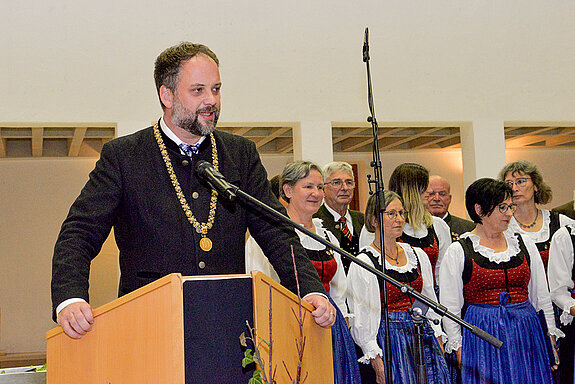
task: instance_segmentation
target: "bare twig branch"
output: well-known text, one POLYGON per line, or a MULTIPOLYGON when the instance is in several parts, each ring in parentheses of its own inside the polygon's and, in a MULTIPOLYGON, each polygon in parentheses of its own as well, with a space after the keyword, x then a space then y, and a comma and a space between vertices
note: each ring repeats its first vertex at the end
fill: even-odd
MULTIPOLYGON (((295 315, 295 311, 292 309, 294 316, 298 322, 300 333, 299 339, 295 340, 296 345, 296 349, 298 353, 298 361, 295 380, 294 381, 288 371, 288 375, 293 384, 302 384, 301 377, 303 361, 303 357, 305 346, 305 338, 303 330, 305 315, 303 311, 302 305, 302 301, 300 291, 300 287, 297 268, 296 266, 295 257, 292 245, 291 249, 291 253, 295 276, 296 282, 298 301, 298 307, 299 315, 297 316, 295 315)), ((284 366, 287 370, 287 368, 284 362, 284 366)), ((306 373, 306 379, 307 377, 307 371, 306 373)))
POLYGON ((268 362, 269 368, 269 376, 271 381, 270 384, 274 383, 275 370, 272 365, 273 338, 272 337, 272 311, 273 313, 272 306, 272 286, 270 283, 269 288, 269 364, 268 362))
MULTIPOLYGON (((251 327, 248 321, 246 321, 247 326, 249 330, 251 339, 254 344, 254 348, 253 357, 254 361, 262 367, 264 366, 264 361, 259 351, 260 343, 259 339, 257 336, 257 329, 251 327)), ((263 380, 264 384, 271 384, 274 382, 268 382, 266 375, 265 370, 261 370, 263 376, 263 380)))

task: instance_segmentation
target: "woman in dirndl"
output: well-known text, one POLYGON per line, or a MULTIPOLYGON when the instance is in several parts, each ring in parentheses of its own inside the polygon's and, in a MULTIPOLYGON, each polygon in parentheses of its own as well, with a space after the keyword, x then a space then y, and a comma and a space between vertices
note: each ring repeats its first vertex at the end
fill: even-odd
MULTIPOLYGON (((426 253, 421 249, 399 241, 407 215, 399 195, 390 191, 384 191, 383 231, 384 235, 384 252, 381 252, 380 237, 380 229, 377 218, 377 210, 376 195, 372 195, 368 201, 365 216, 365 224, 368 230, 375 233, 375 239, 371 245, 363 249, 357 257, 364 262, 381 270, 384 262, 386 274, 408 285, 436 302, 436 296, 434 288, 432 266, 426 253)), ((360 363, 371 364, 376 374, 376 383, 385 383, 384 356, 381 349, 385 342, 385 321, 382 310, 382 291, 377 276, 353 263, 348 272, 348 304, 353 315, 351 331, 355 341, 360 347, 364 355, 359 359, 360 363)), ((393 383, 412 384, 418 383, 414 320, 409 312, 414 300, 403 293, 395 286, 385 282, 388 295, 388 301, 392 355, 391 363, 393 383)), ((439 322, 433 325, 426 319, 422 320, 423 335, 423 352, 428 383, 438 384, 451 383, 449 372, 443 354, 441 338, 442 332, 439 322)), ((432 319, 440 319, 431 309, 426 316, 432 319)))
POLYGON ((460 240, 449 247, 440 269, 440 302, 457 315, 464 314, 464 319, 503 341, 502 349, 498 349, 472 334, 451 320, 444 318, 444 327, 447 337, 446 351, 454 351, 461 367, 462 383, 493 383, 528 384, 553 383, 546 338, 551 337, 554 345, 555 338, 564 335, 555 326, 553 311, 542 261, 536 246, 527 236, 505 232, 517 207, 512 200, 513 191, 506 183, 492 179, 484 178, 473 182, 466 191, 465 202, 469 216, 477 225, 473 231, 463 235, 460 240), (545 334, 538 313, 539 309, 543 311, 549 334, 545 334))
MULTIPOLYGON (((340 255, 302 232, 295 229, 310 260, 316 269, 331 302, 336 309, 334 325, 331 327, 332 333, 334 384, 360 384, 361 381, 355 348, 346 319, 349 315, 345 301, 347 286, 347 281, 340 255)), ((340 246, 334 235, 325 228, 321 219, 313 217, 321 205, 324 197, 323 186, 323 171, 315 164, 308 161, 297 161, 286 165, 280 178, 280 195, 287 203, 287 213, 292 220, 327 240, 335 245, 340 246)), ((246 244, 246 271, 261 270, 277 280, 277 274, 253 238, 249 238, 246 244)))

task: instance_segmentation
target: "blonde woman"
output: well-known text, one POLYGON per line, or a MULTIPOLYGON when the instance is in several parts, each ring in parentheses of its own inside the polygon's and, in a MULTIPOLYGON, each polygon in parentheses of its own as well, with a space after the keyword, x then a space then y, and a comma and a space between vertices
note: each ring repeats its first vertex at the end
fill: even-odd
POLYGON ((449 227, 442 219, 432 216, 425 207, 424 198, 429 182, 429 172, 423 165, 412 163, 404 163, 395 168, 389 180, 389 189, 401 196, 407 215, 407 221, 400 239, 406 243, 422 249, 427 254, 432 266, 434 281, 436 285, 439 277, 439 270, 441 261, 447 249, 452 242, 449 227))

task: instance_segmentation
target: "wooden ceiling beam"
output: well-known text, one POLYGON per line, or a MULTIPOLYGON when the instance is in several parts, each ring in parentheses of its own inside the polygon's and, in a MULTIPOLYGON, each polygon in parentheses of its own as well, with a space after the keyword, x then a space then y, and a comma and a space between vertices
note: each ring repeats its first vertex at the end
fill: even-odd
POLYGON ((74 130, 73 138, 70 141, 69 139, 68 157, 75 157, 79 156, 80 148, 81 150, 81 145, 86 135, 87 127, 79 127, 74 130))
POLYGON ((402 139, 394 142, 385 146, 384 146, 383 150, 387 150, 389 149, 400 145, 415 139, 421 137, 428 135, 436 131, 443 129, 443 127, 436 127, 428 129, 424 131, 419 133, 402 139))
POLYGON ((398 133, 407 129, 409 129, 409 127, 397 127, 395 128, 384 128, 382 131, 382 128, 379 129, 378 136, 379 139, 387 137, 393 136, 398 133))
POLYGON ((6 139, 2 137, 2 130, 0 127, 0 158, 5 158, 6 156, 6 139))
POLYGON ((512 142, 516 140, 518 140, 524 137, 537 135, 557 128, 556 126, 549 126, 551 127, 546 127, 537 129, 521 134, 507 138, 506 139, 506 143, 512 142))
POLYGON ((239 136, 243 136, 244 135, 252 129, 254 127, 240 127, 238 128, 234 128, 232 131, 232 133, 239 136))
POLYGON ((521 126, 516 126, 514 127, 504 127, 504 132, 506 133, 523 128, 525 127, 521 126))
POLYGON ((43 153, 43 138, 44 128, 42 127, 35 127, 33 128, 32 129, 32 142, 31 140, 32 156, 35 157, 41 157, 43 153))
POLYGON ((289 152, 293 151, 293 142, 277 149, 278 153, 283 154, 289 153, 289 152))
MULTIPOLYGON (((373 138, 368 138, 348 147, 342 148, 342 151, 346 152, 350 152, 369 144, 373 142, 373 138)), ((399 132, 405 129, 406 128, 393 128, 378 135, 378 140, 380 140, 385 137, 391 136, 395 133, 399 132)))
POLYGON ((551 147, 558 146, 564 144, 570 143, 571 142, 575 142, 575 135, 562 135, 560 136, 556 136, 548 137, 545 141, 546 148, 547 147, 551 147))
POLYGON ((453 138, 458 137, 460 136, 460 132, 441 137, 421 144, 413 147, 412 149, 421 149, 429 147, 435 144, 438 144, 444 141, 447 141, 453 138))
POLYGON ((267 136, 256 142, 256 148, 259 148, 268 143, 272 141, 286 132, 290 131, 292 129, 290 128, 277 128, 272 131, 272 133, 267 136))
POLYGON ((356 128, 342 135, 333 138, 332 143, 336 144, 344 140, 354 136, 367 130, 367 128, 356 128))
POLYGON ((448 145, 442 148, 443 149, 460 149, 461 147, 461 142, 457 142, 459 143, 453 143, 455 144, 448 145))
POLYGON ((528 136, 524 136, 511 140, 506 140, 505 147, 508 148, 521 148, 533 144, 541 142, 545 142, 549 138, 553 136, 545 135, 530 135, 528 136))

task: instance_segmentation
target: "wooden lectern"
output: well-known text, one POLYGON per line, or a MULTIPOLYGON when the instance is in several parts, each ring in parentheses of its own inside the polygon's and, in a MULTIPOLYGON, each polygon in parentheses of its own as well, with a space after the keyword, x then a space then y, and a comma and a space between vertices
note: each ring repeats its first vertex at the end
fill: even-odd
MULTIPOLYGON (((291 383, 284 367, 284 361, 293 377, 296 371, 297 358, 296 341, 299 337, 299 327, 292 310, 298 313, 298 297, 261 272, 252 272, 252 275, 227 275, 183 277, 179 274, 171 274, 94 310, 95 322, 91 331, 79 340, 69 338, 60 326, 47 332, 47 384, 54 384, 137 384, 247 383, 253 372, 242 369, 243 350, 239 340, 241 332, 249 334, 246 322, 257 329, 260 337, 269 340, 270 292, 272 300, 272 333, 273 347, 272 364, 277 366, 276 383, 291 383)), ((330 329, 316 325, 310 313, 312 306, 302 301, 305 314, 304 335, 306 341, 302 371, 308 375, 306 383, 333 384, 333 367, 330 329)), ((260 350, 267 364, 269 350, 264 346, 260 350)))

